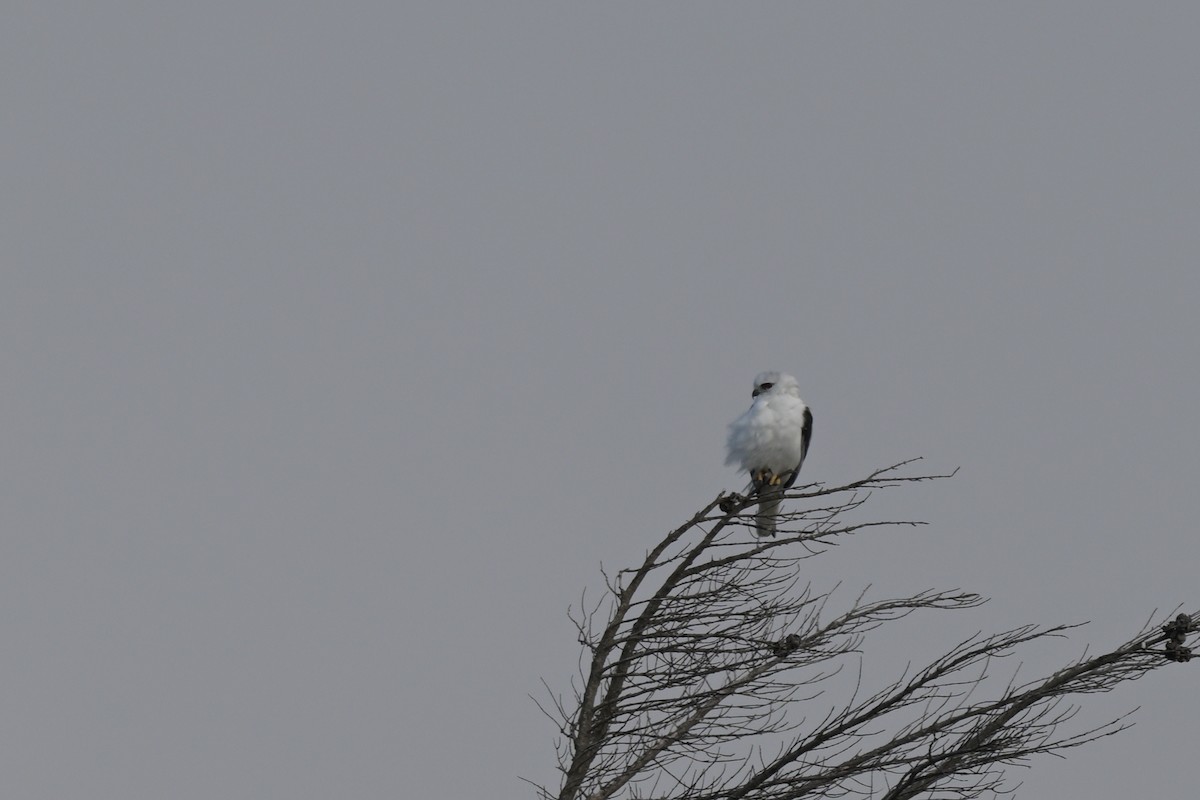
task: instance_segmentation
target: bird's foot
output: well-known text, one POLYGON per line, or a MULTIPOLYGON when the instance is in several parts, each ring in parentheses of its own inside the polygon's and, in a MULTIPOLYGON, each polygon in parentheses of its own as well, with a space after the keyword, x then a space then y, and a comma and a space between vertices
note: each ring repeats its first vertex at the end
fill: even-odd
POLYGON ((755 486, 760 488, 780 486, 784 484, 790 476, 789 472, 777 474, 773 472, 770 468, 763 468, 752 472, 752 479, 755 486))

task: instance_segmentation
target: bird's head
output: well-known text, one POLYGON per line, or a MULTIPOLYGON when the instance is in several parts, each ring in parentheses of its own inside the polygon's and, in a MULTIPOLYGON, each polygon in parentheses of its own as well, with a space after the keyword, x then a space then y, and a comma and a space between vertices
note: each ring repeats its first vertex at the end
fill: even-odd
POLYGON ((756 398, 760 395, 768 393, 777 394, 786 394, 799 397, 799 387, 795 378, 788 374, 776 371, 767 371, 758 374, 755 379, 752 397, 756 398))

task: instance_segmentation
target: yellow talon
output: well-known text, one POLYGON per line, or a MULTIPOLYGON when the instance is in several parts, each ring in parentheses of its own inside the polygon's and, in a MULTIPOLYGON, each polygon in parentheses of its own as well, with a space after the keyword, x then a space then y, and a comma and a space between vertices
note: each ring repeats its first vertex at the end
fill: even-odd
POLYGON ((752 478, 756 486, 776 486, 781 484, 783 480, 783 476, 775 475, 770 468, 762 468, 752 473, 752 478))

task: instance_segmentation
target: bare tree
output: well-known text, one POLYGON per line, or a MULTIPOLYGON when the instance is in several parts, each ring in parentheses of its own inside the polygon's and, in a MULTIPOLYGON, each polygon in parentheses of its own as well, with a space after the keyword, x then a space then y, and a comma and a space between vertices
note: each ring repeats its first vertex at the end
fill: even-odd
POLYGON ((1163 627, 1147 627, 1112 652, 1081 658, 1038 680, 1002 685, 982 699, 989 664, 1037 640, 1063 635, 1071 626, 1030 626, 966 639, 920 669, 909 667, 891 682, 873 691, 839 671, 857 658, 868 632, 916 612, 970 609, 984 600, 964 590, 928 591, 897 599, 868 602, 862 594, 847 610, 830 611, 832 591, 818 592, 800 582, 800 564, 837 540, 875 527, 922 524, 914 522, 858 520, 871 492, 950 476, 909 473, 912 462, 903 462, 842 486, 809 485, 786 494, 794 510, 780 517, 779 537, 765 540, 752 537, 754 498, 722 493, 653 548, 639 567, 606 577, 606 599, 573 615, 583 647, 580 675, 569 701, 555 694, 542 708, 559 727, 560 790, 537 786, 541 797, 575 800, 624 797, 699 800, 787 800, 804 797, 975 797, 1004 790, 1003 768, 1040 753, 1056 753, 1126 729, 1125 716, 1098 726, 1071 725, 1077 709, 1067 698, 1107 690, 1170 662, 1191 659, 1186 637, 1200 617, 1182 613, 1163 627), (834 690, 845 689, 845 697, 831 701, 834 690), (817 718, 803 716, 818 707, 817 718))

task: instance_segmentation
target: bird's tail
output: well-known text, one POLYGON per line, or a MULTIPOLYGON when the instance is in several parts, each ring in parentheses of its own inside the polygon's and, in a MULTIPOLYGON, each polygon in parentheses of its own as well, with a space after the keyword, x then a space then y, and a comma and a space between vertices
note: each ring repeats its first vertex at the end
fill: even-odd
POLYGON ((756 532, 759 537, 775 537, 777 525, 777 516, 780 508, 782 492, 772 486, 771 488, 764 488, 760 494, 760 501, 756 515, 756 532))

